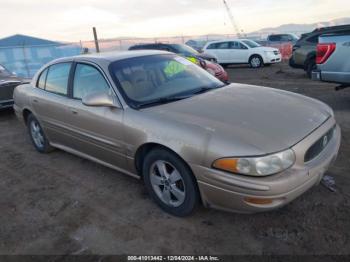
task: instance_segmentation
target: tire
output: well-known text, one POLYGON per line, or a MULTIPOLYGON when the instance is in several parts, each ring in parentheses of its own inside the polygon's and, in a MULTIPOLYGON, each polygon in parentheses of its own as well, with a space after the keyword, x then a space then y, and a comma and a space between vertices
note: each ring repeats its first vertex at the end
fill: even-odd
POLYGON ((306 65, 306 71, 307 75, 311 80, 312 71, 316 69, 317 67, 315 60, 316 59, 310 59, 306 65))
POLYGON ((27 125, 30 138, 34 146, 38 152, 43 153, 48 153, 54 150, 54 149, 50 144, 40 124, 33 114, 30 114, 27 119, 27 125))
POLYGON ((262 56, 256 55, 252 55, 254 56, 251 56, 249 60, 249 64, 251 68, 259 68, 263 66, 264 65, 263 60, 261 57, 262 56))
POLYGON ((199 200, 198 188, 192 172, 185 162, 176 155, 167 150, 159 148, 153 150, 147 154, 143 162, 143 176, 146 188, 151 197, 158 205, 162 209, 168 213, 177 216, 182 217, 190 215, 197 207, 199 200))

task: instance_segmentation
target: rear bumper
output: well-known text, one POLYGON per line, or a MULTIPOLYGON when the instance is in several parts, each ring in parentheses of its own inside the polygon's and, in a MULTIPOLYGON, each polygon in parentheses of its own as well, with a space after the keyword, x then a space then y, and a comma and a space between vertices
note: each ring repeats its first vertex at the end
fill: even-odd
POLYGON ((226 71, 223 71, 223 72, 215 76, 218 78, 218 79, 225 83, 228 83, 229 79, 228 74, 226 71))
POLYGON ((315 71, 312 71, 311 75, 311 79, 315 81, 322 81, 321 76, 321 71, 317 70, 313 70, 315 71))
POLYGON ((334 119, 330 119, 306 138, 292 148, 297 156, 296 163, 289 169, 273 176, 257 178, 231 174, 210 168, 198 166, 191 166, 197 178, 198 184, 203 202, 205 206, 220 209, 242 213, 252 213, 266 211, 275 209, 287 204, 315 185, 319 183, 327 169, 336 158, 339 149, 341 137, 340 129, 337 125, 335 133, 332 139, 318 157, 308 163, 304 163, 304 157, 306 150, 325 134, 325 133, 335 125, 334 119), (254 204, 246 202, 250 198, 257 198, 265 200, 272 200, 267 204, 254 204))
POLYGON ((322 81, 335 83, 344 84, 350 84, 350 73, 342 72, 327 72, 319 70, 314 70, 311 75, 311 79, 317 81, 322 81))
POLYGON ((293 55, 289 60, 289 66, 293 68, 302 69, 304 69, 304 65, 296 64, 293 58, 293 55))

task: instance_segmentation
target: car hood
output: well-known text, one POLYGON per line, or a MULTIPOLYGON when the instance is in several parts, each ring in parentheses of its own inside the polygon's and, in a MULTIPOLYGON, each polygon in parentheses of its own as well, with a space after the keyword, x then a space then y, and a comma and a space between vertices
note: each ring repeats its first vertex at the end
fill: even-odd
POLYGON ((300 95, 276 89, 263 87, 240 84, 231 84, 231 85, 189 98, 175 102, 148 108, 146 110, 158 117, 168 121, 174 121, 181 125, 192 126, 205 129, 209 134, 210 140, 207 147, 211 147, 213 141, 220 141, 220 144, 228 144, 233 146, 237 145, 237 148, 250 148, 249 153, 245 150, 238 152, 234 151, 236 156, 247 153, 256 155, 277 152, 293 146, 304 138, 328 119, 332 115, 332 110, 325 104, 316 100, 300 95))
POLYGON ((197 56, 200 58, 207 60, 217 59, 216 58, 215 56, 204 53, 199 53, 197 56))

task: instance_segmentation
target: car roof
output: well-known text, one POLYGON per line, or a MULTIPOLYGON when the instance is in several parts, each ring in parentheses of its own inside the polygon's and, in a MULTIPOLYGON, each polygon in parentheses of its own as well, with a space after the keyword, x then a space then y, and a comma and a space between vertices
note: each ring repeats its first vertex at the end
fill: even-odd
POLYGON ((66 62, 75 61, 88 61, 97 63, 100 62, 104 63, 108 62, 112 62, 116 61, 130 58, 146 56, 155 55, 169 54, 169 52, 156 50, 134 50, 130 51, 117 51, 98 53, 81 55, 75 56, 56 59, 56 60, 52 61, 52 63, 66 62))
POLYGON ((239 41, 246 40, 246 39, 230 38, 226 38, 228 39, 224 39, 212 41, 207 42, 207 45, 214 43, 226 42, 233 41, 239 41))

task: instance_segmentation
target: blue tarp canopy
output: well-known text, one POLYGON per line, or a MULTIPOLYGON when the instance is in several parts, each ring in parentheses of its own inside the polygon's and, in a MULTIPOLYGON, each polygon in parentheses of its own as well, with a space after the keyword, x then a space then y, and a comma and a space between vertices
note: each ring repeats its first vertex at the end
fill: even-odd
POLYGON ((37 71, 41 67, 45 64, 57 58, 73 56, 81 53, 81 46, 77 44, 70 44, 57 42, 24 35, 14 35, 12 36, 0 39, 0 63, 11 71, 15 72, 18 76, 28 78, 32 77, 37 71))
POLYGON ((18 34, 11 36, 0 39, 0 47, 14 47, 25 46, 29 46, 58 45, 62 44, 62 43, 54 41, 39 38, 18 34))

